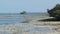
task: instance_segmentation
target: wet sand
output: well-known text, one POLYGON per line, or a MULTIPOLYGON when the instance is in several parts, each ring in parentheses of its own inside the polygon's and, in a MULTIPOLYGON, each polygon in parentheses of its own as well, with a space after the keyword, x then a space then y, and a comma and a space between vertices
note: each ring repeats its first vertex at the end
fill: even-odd
POLYGON ((21 23, 15 23, 7 25, 0 25, 0 34, 60 34, 60 21, 55 21, 56 20, 54 19, 53 18, 54 17, 47 17, 45 18, 38 18, 30 20, 26 20, 25 22, 21 23), (51 19, 52 19, 54 20, 53 22, 51 19), (48 20, 50 19, 50 21, 48 20))
MULTIPOLYGON (((54 30, 54 32, 48 33, 45 34, 60 34, 60 19, 58 19, 51 17, 47 17, 45 18, 38 18, 28 21, 28 22, 33 24, 37 26, 43 26, 47 25, 53 27, 51 26, 55 26, 51 29, 54 30)), ((27 21, 26 20, 26 22, 27 22, 27 21)))
MULTIPOLYGON (((40 18, 34 19, 29 21, 29 23, 34 23, 44 25, 60 25, 60 20, 57 19, 52 17, 48 17, 46 18, 40 18)), ((27 21, 26 20, 26 22, 27 22, 27 21)))

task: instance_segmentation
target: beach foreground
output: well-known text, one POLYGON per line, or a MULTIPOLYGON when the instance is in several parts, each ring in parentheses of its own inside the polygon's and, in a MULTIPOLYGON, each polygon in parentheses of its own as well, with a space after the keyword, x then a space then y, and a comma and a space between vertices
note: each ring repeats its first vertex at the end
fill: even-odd
POLYGON ((48 21, 44 22, 46 21, 39 21, 37 20, 47 19, 45 18, 40 18, 36 19, 33 19, 31 20, 27 23, 16 23, 5 25, 6 24, 0 25, 0 34, 60 34, 60 22, 59 21, 53 22, 55 21, 46 22, 48 21))
POLYGON ((47 17, 43 18, 37 18, 29 21, 28 19, 29 23, 33 24, 37 26, 46 26, 44 25, 49 26, 51 26, 52 27, 53 25, 52 32, 53 30, 55 31, 47 34, 60 34, 59 31, 60 33, 60 20, 55 19, 57 18, 51 17, 47 17))
POLYGON ((58 33, 60 33, 53 29, 58 26, 54 26, 44 25, 39 25, 33 24, 29 23, 31 24, 26 23, 22 24, 23 23, 17 23, 13 24, 5 25, 0 25, 0 34, 46 34, 55 33, 53 34, 58 33))

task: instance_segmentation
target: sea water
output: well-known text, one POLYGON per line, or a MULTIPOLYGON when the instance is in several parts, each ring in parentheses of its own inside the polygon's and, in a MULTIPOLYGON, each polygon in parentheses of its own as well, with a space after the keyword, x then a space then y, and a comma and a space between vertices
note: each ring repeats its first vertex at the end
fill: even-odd
POLYGON ((19 23, 17 22, 22 22, 26 20, 37 18, 40 18, 47 17, 45 14, 41 13, 29 13, 25 14, 13 13, 14 14, 8 13, 2 13, 4 14, 0 14, 0 24, 5 24, 9 23, 7 24, 12 23, 17 23, 15 22, 19 23))
POLYGON ((6 14, 5 12, 4 14, 0 14, 0 34, 35 34, 33 33, 37 34, 41 34, 42 31, 44 34, 48 33, 47 32, 51 33, 49 32, 53 32, 52 29, 52 27, 50 26, 35 26, 32 24, 26 23, 22 23, 23 21, 32 19, 39 18, 48 17, 48 15, 43 13, 29 13, 25 14, 13 13, 14 14, 8 13, 6 14))

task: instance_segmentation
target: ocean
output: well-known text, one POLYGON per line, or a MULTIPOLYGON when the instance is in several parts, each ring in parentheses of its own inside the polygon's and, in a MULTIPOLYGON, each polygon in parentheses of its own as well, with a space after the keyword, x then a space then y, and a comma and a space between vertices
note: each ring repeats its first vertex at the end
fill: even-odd
POLYGON ((47 14, 45 13, 29 13, 25 14, 13 13, 1 13, 0 16, 0 24, 5 24, 16 23, 17 22, 18 23, 19 22, 20 23, 26 20, 28 20, 36 18, 40 18, 47 17, 47 14))
POLYGON ((14 14, 7 13, 3 13, 5 14, 0 14, 0 34, 44 34, 48 33, 46 34, 53 32, 53 29, 52 31, 53 26, 46 26, 48 25, 44 26, 36 26, 30 23, 21 23, 24 21, 33 19, 38 18, 49 17, 48 14, 44 13, 29 13, 25 14, 13 13, 14 14))

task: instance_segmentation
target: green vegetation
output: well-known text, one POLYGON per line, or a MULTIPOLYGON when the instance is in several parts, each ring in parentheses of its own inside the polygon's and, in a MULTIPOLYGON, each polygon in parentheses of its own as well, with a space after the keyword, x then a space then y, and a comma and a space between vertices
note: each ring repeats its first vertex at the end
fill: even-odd
POLYGON ((53 9, 49 10, 48 11, 49 15, 52 17, 59 17, 60 19, 60 4, 57 4, 53 9))

